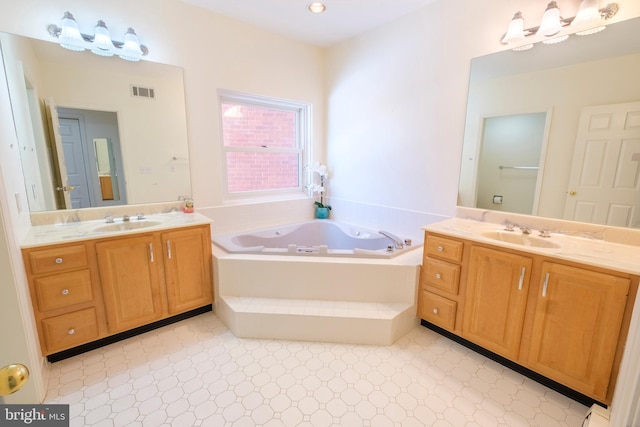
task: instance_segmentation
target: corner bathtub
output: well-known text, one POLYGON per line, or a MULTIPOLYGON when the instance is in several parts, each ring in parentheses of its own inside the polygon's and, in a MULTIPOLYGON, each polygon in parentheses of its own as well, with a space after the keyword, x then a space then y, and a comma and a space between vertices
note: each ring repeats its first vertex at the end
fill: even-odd
POLYGON ((212 241, 229 253, 238 254, 301 255, 337 256, 375 258, 391 258, 406 252, 417 246, 411 240, 392 235, 394 239, 402 241, 403 247, 397 249, 394 240, 378 232, 355 226, 328 220, 313 220, 306 222, 236 234, 229 234, 213 236, 212 241))
POLYGON ((244 338, 295 340, 360 344, 389 345, 419 324, 416 301, 422 252, 421 245, 417 243, 387 252, 387 245, 395 246, 393 241, 375 231, 325 220, 314 221, 233 235, 213 236, 215 302, 215 313, 234 335, 244 338))

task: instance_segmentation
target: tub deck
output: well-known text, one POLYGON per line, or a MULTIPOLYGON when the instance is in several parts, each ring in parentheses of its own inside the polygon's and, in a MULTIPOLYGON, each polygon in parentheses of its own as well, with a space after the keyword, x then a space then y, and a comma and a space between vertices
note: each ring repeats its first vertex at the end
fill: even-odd
POLYGON ((419 324, 416 302, 422 250, 418 247, 392 259, 370 259, 327 257, 285 257, 274 255, 231 254, 213 244, 216 284, 216 314, 236 336, 250 338, 297 340, 384 345, 389 345, 419 324))

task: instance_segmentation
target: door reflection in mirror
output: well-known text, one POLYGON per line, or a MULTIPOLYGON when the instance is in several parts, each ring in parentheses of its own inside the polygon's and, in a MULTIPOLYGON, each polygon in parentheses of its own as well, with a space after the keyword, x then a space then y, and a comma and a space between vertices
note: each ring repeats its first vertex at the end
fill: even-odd
POLYGON ((522 114, 484 118, 482 137, 477 170, 476 207, 479 208, 527 214, 535 213, 537 200, 539 167, 545 132, 546 113, 522 114))
POLYGON ((57 111, 60 124, 60 133, 67 172, 67 180, 74 188, 71 194, 72 208, 100 207, 126 204, 126 197, 119 137, 117 114, 113 112, 86 110, 58 107, 57 111))
POLYGON ((115 157, 114 158, 112 141, 107 138, 94 138, 93 142, 97 165, 98 176, 100 183, 101 197, 103 201, 108 200, 120 200, 118 186, 118 176, 115 157))

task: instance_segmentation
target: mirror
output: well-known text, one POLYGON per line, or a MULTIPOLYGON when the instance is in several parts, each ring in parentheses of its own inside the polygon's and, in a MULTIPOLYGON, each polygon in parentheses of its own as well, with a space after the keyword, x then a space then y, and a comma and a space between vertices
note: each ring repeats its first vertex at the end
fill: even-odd
POLYGON ((115 57, 107 58, 97 56, 88 51, 74 52, 63 49, 57 43, 0 33, 0 48, 5 67, 29 203, 31 212, 61 209, 174 201, 191 194, 183 73, 181 68, 147 61, 129 62, 115 57), (68 135, 61 135, 70 127, 77 127, 78 139, 74 156, 70 155, 68 135), (100 115, 108 116, 112 127, 108 129, 93 120, 100 115))
MULTIPOLYGON (((640 17, 610 25, 605 31, 587 36, 573 35, 565 42, 554 45, 536 44, 532 50, 520 52, 510 50, 472 59, 458 199, 459 206, 521 213, 538 216, 640 228, 640 113, 638 104, 630 104, 640 101, 640 39, 637 35, 640 30, 640 17), (616 179, 623 180, 629 190, 624 195, 624 209, 610 209, 609 217, 601 218, 591 204, 576 202, 584 191, 576 186, 582 178, 577 170, 593 176, 595 165, 599 167, 602 159, 617 156, 620 160, 616 165, 616 179), (622 144, 617 154, 608 153, 603 142, 596 151, 594 143, 586 148, 576 141, 584 137, 578 130, 585 126, 584 116, 588 110, 621 105, 636 109, 626 115, 627 125, 634 127, 633 133, 622 138, 622 144), (505 138, 503 145, 486 139, 497 122, 514 123, 524 117, 538 120, 535 131, 521 123, 511 127, 520 131, 508 133, 507 124, 497 132, 505 138), (523 154, 536 146, 534 158, 523 154), (515 200, 528 191, 527 200, 515 200), (499 148, 492 151, 491 144, 499 148), (535 142, 527 141, 534 136, 535 142)), ((596 192, 589 197, 611 197, 612 189, 603 186, 596 192)), ((591 116, 590 126, 598 121, 591 116)))

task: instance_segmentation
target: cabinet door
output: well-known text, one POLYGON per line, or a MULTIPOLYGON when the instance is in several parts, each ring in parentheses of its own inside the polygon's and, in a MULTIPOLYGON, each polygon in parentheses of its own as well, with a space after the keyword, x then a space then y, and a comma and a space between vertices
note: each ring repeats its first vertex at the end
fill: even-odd
POLYGON ((182 312, 207 305, 213 303, 212 263, 210 234, 207 227, 162 233, 162 238, 164 253, 165 274, 167 289, 167 297, 170 314, 182 312))
POLYGON ((473 246, 471 249, 463 321, 463 337, 485 348, 510 359, 516 359, 519 351, 524 320, 532 261, 530 258, 486 248, 473 246))
POLYGON ((529 356, 529 367, 546 376, 601 401, 605 400, 625 308, 630 281, 629 279, 548 262, 544 262, 542 268, 541 281, 536 302, 529 356))
POLYGON ((113 333, 126 330, 158 320, 162 317, 162 305, 160 293, 160 272, 161 252, 157 246, 156 241, 152 235, 140 236, 97 243, 96 248, 109 331, 113 333))

